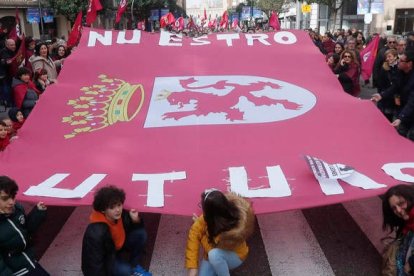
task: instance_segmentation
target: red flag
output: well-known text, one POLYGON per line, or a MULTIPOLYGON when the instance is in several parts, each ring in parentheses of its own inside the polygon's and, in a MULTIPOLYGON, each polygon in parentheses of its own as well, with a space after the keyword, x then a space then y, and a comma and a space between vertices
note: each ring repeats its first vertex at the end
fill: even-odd
POLYGON ((101 6, 100 0, 89 0, 89 5, 86 18, 86 24, 88 25, 92 24, 95 20, 97 16, 97 11, 101 10, 102 8, 102 4, 101 6))
POLYGON ((271 16, 269 20, 269 26, 273 28, 275 31, 279 31, 281 28, 280 29, 280 24, 279 22, 277 13, 276 13, 273 11, 272 10, 271 16))
POLYGON ((72 47, 77 45, 80 39, 82 30, 82 11, 80 11, 77 16, 71 31, 68 38, 67 45, 68 47, 72 47))
POLYGON ((127 1, 125 0, 120 0, 119 6, 118 7, 118 11, 117 11, 115 23, 119 23, 122 15, 126 10, 127 6, 127 1))
POLYGON ((189 29, 194 28, 195 26, 195 24, 192 16, 191 15, 189 19, 186 27, 189 29))
POLYGON ((168 25, 173 24, 175 23, 175 19, 174 15, 170 12, 161 17, 160 22, 160 27, 163 28, 167 26, 168 25))
POLYGON ((217 22, 215 18, 214 20, 211 21, 211 19, 208 24, 208 28, 211 28, 209 29, 214 30, 216 27, 217 22))
POLYGON ((377 35, 360 53, 361 65, 361 72, 362 78, 367 81, 370 77, 372 73, 374 64, 376 57, 380 39, 380 36, 377 35))
POLYGON ((178 31, 182 31, 184 28, 184 18, 182 17, 180 17, 176 20, 175 25, 175 26, 178 31))
POLYGON ((232 25, 232 29, 235 30, 239 28, 238 23, 239 23, 237 18, 233 20, 232 25))
POLYGON ((227 10, 225 11, 224 12, 220 21, 220 27, 224 28, 226 29, 228 25, 228 15, 227 10))
POLYGON ((25 59, 25 45, 24 41, 25 41, 24 35, 23 34, 22 39, 20 45, 20 46, 14 57, 10 59, 9 69, 9 73, 10 75, 15 76, 19 67, 25 59))
POLYGON ((17 41, 19 36, 21 35, 20 26, 20 21, 18 9, 16 7, 15 22, 15 27, 12 28, 10 32, 8 38, 10 39, 14 39, 12 40, 17 41))

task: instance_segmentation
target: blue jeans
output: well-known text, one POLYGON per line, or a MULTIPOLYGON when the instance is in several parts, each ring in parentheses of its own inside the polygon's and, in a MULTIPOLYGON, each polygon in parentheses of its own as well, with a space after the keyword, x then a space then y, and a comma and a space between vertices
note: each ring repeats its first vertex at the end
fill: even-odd
POLYGON ((127 234, 125 242, 123 247, 117 255, 112 270, 112 276, 130 276, 134 267, 137 265, 140 258, 143 252, 144 247, 147 239, 147 233, 144 227, 139 228, 135 229, 127 234), (127 251, 129 254, 129 261, 127 261, 122 258, 124 251, 127 251))
POLYGON ((121 258, 119 258, 117 257, 113 264, 112 271, 112 276, 130 276, 132 273, 133 267, 126 261, 121 258))
POLYGON ((208 252, 208 260, 202 260, 199 271, 199 276, 229 276, 230 274, 229 270, 236 268, 242 264, 243 262, 239 257, 234 251, 225 250, 217 248, 214 248, 208 252))

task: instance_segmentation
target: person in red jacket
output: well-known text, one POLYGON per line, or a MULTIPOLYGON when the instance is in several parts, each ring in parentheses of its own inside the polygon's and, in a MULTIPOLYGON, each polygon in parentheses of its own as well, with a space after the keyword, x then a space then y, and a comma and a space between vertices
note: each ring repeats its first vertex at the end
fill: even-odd
POLYGON ((17 71, 16 77, 13 80, 12 84, 14 101, 17 108, 21 110, 26 119, 30 113, 38 100, 41 93, 34 84, 31 80, 31 74, 30 70, 24 67, 20 67, 17 71))
POLYGON ((24 122, 25 122, 25 119, 21 110, 17 108, 12 108, 8 111, 8 115, 10 119, 12 122, 12 128, 13 128, 15 133, 22 127, 24 122))
POLYGON ((6 117, 2 121, 6 124, 6 128, 8 133, 8 137, 11 138, 15 136, 16 134, 16 133, 13 127, 13 123, 11 119, 6 117))
POLYGON ((2 151, 6 148, 9 143, 9 138, 7 130, 7 125, 2 121, 0 121, 0 151, 2 151))

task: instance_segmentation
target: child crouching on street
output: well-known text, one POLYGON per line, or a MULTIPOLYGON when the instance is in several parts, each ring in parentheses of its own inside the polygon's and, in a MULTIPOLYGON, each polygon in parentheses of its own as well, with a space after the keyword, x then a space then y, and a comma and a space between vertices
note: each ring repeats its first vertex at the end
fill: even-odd
POLYGON ((128 212, 122 208, 125 200, 125 191, 114 186, 108 186, 100 189, 95 193, 93 204, 93 210, 90 216, 90 222, 84 234, 82 246, 82 271, 85 276, 108 276, 112 275, 123 276, 128 276, 132 275, 141 276, 151 276, 152 274, 144 270, 138 263, 143 251, 147 238, 147 234, 145 230, 143 222, 136 210, 132 209, 128 212), (129 259, 125 258, 125 253, 129 254, 129 259))

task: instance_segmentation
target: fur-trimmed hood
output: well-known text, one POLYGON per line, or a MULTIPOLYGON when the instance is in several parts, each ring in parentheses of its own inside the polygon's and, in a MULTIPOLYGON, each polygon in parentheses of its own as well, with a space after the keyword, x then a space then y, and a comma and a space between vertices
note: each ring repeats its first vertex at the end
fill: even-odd
POLYGON ((238 209, 240 214, 238 225, 234 228, 228 231, 224 232, 219 235, 219 239, 217 245, 218 248, 227 249, 232 249, 238 244, 244 241, 250 236, 251 236, 254 230, 254 226, 255 220, 252 208, 250 202, 234 193, 227 193, 226 197, 229 201, 234 203, 238 209))
POLYGON ((246 241, 247 238, 253 233, 255 220, 251 204, 245 199, 233 193, 227 193, 226 196, 228 200, 234 203, 239 211, 240 215, 239 221, 236 227, 228 231, 220 233, 217 237, 214 238, 215 244, 210 244, 208 237, 207 223, 206 222, 203 215, 197 218, 191 227, 188 235, 186 251, 186 268, 198 268, 199 254, 199 246, 201 245, 204 250, 204 259, 208 259, 208 252, 214 248, 219 248, 233 251, 238 255, 241 260, 246 260, 249 250, 246 241))

